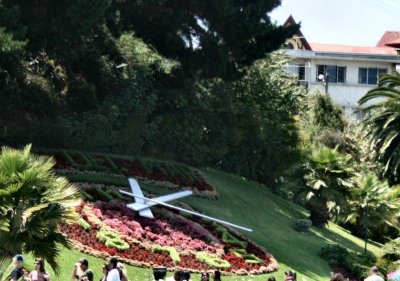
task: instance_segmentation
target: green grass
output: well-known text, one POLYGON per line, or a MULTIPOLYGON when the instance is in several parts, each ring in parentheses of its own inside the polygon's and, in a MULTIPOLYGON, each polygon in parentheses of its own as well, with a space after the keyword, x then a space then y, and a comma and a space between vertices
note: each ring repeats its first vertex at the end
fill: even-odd
MULTIPOLYGON (((297 232, 291 228, 295 218, 304 218, 308 215, 305 210, 275 195, 268 189, 261 185, 246 180, 240 177, 205 168, 204 173, 207 180, 215 186, 220 195, 220 199, 216 201, 203 198, 193 197, 181 199, 195 208, 212 216, 245 226, 253 229, 252 233, 243 233, 265 248, 277 258, 281 270, 272 274, 253 276, 224 277, 223 280, 264 281, 271 275, 275 276, 278 280, 284 280, 284 271, 291 270, 298 272, 299 280, 329 280, 330 267, 318 254, 321 247, 328 243, 338 243, 352 251, 363 252, 363 241, 353 236, 347 231, 337 225, 330 223, 327 229, 322 230, 314 228, 307 234, 297 232)), ((75 251, 63 250, 60 264, 63 269, 61 275, 51 280, 69 280, 73 265, 79 258, 86 255, 75 251)), ((150 280, 151 270, 132 267, 128 267, 129 279, 141 281, 150 280)), ((89 261, 95 273, 95 281, 101 277, 101 265, 105 262, 100 259, 89 257, 89 261)), ((146 191, 158 194, 169 193, 168 189, 156 186, 141 184, 142 188, 146 191)), ((381 255, 379 245, 369 244, 367 248, 376 255, 381 255)), ((200 280, 199 275, 193 275, 193 280, 200 280)))
MULTIPOLYGON (((330 268, 326 262, 318 256, 319 248, 328 243, 338 243, 352 251, 363 252, 363 241, 353 236, 342 228, 332 223, 324 230, 313 228, 309 234, 299 233, 292 229, 293 220, 297 218, 304 218, 307 214, 304 209, 278 197, 261 185, 247 181, 240 177, 206 169, 204 173, 208 182, 216 187, 220 195, 220 199, 214 202, 199 198, 190 198, 183 200, 197 209, 206 212, 210 215, 254 229, 252 233, 243 233, 265 248, 276 257, 281 268, 278 272, 271 274, 283 280, 285 270, 292 269, 299 273, 299 280, 329 280, 330 268)), ((368 249, 377 255, 381 254, 379 246, 369 244, 368 249)), ((255 280, 266 280, 266 275, 253 278, 255 280)), ((226 278, 226 280, 241 280, 233 278, 226 278)))

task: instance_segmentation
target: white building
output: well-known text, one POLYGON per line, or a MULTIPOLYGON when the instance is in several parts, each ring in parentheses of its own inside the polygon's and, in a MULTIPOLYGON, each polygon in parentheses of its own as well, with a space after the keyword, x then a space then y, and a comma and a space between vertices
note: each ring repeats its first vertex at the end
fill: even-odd
MULTIPOLYGON (((336 103, 344 107, 346 113, 355 117, 360 117, 355 112, 359 109, 358 100, 368 91, 377 85, 379 75, 383 73, 389 73, 400 72, 400 32, 386 32, 375 47, 368 47, 352 46, 331 44, 309 43, 300 31, 291 39, 287 40, 286 45, 288 53, 293 59, 288 67, 289 71, 298 76, 300 83, 306 87, 310 92, 318 91, 323 92, 327 92, 336 103)), ((294 17, 290 16, 285 23, 284 26, 295 24, 294 17)))

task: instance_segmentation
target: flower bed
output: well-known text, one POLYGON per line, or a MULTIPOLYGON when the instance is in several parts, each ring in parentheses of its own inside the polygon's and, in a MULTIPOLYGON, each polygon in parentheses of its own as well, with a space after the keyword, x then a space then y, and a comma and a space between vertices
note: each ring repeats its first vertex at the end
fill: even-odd
POLYGON ((173 188, 185 188, 193 190, 195 194, 210 197, 217 198, 218 195, 213 186, 210 185, 199 170, 183 164, 178 163, 139 157, 130 157, 115 155, 110 155, 70 150, 54 150, 47 149, 38 152, 52 155, 56 160, 56 164, 55 168, 65 172, 68 171, 80 173, 86 172, 114 174, 129 177, 134 177, 138 179, 151 181, 153 183, 173 188))
POLYGON ((236 252, 230 250, 237 249, 237 246, 221 240, 221 235, 216 229, 211 229, 212 225, 201 221, 195 222, 187 219, 168 210, 160 209, 154 213, 158 219, 151 219, 140 217, 134 219, 134 213, 122 203, 117 201, 113 201, 108 204, 97 202, 95 204, 83 203, 77 210, 81 217, 80 224, 66 225, 62 226, 61 231, 69 237, 77 249, 99 257, 118 256, 126 263, 138 266, 164 266, 172 270, 179 268, 196 272, 218 268, 224 273, 237 275, 252 274, 259 274, 276 270, 278 266, 274 257, 248 241, 244 241, 236 235, 229 233, 235 237, 234 241, 246 242, 247 248, 236 252))

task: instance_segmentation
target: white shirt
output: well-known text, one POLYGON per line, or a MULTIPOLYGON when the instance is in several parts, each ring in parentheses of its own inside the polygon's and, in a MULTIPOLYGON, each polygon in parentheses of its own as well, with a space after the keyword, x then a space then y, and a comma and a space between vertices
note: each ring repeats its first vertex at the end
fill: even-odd
POLYGON ((377 275, 372 275, 370 276, 363 281, 384 281, 384 279, 377 275))
POLYGON ((107 275, 107 279, 105 280, 110 281, 120 281, 120 277, 118 269, 114 268, 116 269, 112 269, 107 275))

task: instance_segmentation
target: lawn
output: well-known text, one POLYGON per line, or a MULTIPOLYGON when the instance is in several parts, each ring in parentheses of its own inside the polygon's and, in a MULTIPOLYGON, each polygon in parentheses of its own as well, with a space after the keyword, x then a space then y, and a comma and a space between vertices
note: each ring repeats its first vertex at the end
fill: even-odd
MULTIPOLYGON (((353 236, 345 230, 334 224, 329 224, 328 228, 323 230, 313 228, 309 234, 298 233, 292 229, 293 219, 306 217, 306 211, 300 207, 278 197, 262 185, 248 181, 238 176, 228 174, 210 169, 204 169, 203 171, 208 181, 215 186, 220 194, 220 200, 212 200, 194 197, 182 199, 196 209, 215 217, 233 222, 253 229, 253 233, 244 233, 259 244, 263 246, 276 257, 280 265, 280 271, 268 275, 237 277, 224 277, 224 280, 266 280, 268 276, 274 275, 279 280, 283 280, 285 271, 290 269, 297 271, 300 280, 328 280, 330 272, 328 264, 318 256, 319 248, 328 243, 338 243, 346 247, 350 250, 359 252, 363 251, 363 241, 353 236)), ((61 275, 51 280, 69 280, 73 265, 78 259, 84 255, 73 250, 63 250, 60 262, 62 269, 61 275)), ((151 269, 128 267, 129 279, 138 281, 151 280, 151 269)), ((95 273, 95 280, 99 280, 101 276, 101 265, 105 262, 100 259, 89 257, 90 264, 95 273)), ((142 184, 143 190, 155 193, 169 193, 167 189, 160 187, 142 184)), ((378 246, 369 244, 367 249, 380 256, 380 250, 378 246)), ((199 275, 194 275, 192 280, 200 280, 199 275)), ((32 265, 32 258, 27 262, 32 265)))

